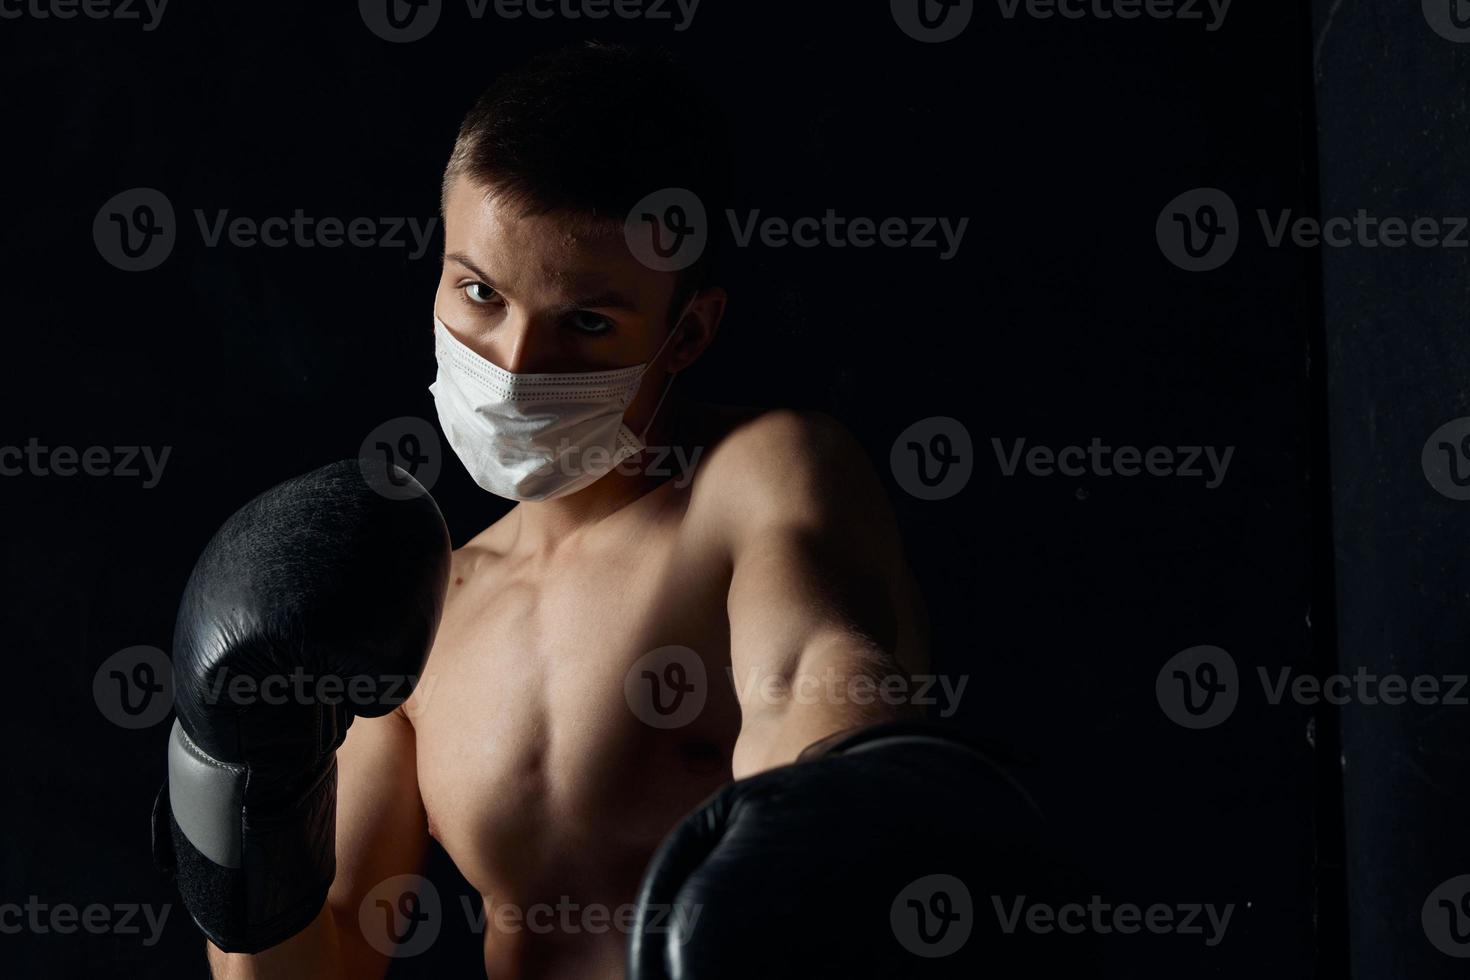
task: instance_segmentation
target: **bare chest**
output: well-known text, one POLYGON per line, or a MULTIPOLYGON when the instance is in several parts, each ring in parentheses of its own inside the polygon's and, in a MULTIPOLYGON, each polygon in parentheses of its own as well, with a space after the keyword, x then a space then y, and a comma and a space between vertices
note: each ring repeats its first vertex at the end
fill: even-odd
POLYGON ((688 547, 673 529, 650 528, 544 565, 481 561, 455 575, 442 626, 409 712, 415 726, 419 783, 432 830, 470 882, 482 892, 533 901, 565 895, 630 896, 652 849, 680 818, 730 777, 729 761, 740 720, 728 677, 729 641, 725 610, 729 574, 713 556, 688 547))

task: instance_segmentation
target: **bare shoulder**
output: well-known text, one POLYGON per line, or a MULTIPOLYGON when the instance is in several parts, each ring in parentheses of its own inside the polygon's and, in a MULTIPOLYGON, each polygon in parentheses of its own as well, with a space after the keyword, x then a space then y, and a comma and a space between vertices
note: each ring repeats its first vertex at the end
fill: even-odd
POLYGON ((843 424, 826 413, 811 410, 773 409, 731 416, 699 466, 693 488, 692 505, 711 509, 733 526, 796 524, 826 525, 868 518, 886 527, 887 497, 863 446, 843 424))
MULTIPOLYGON (((458 580, 462 583, 471 581, 483 574, 508 552, 513 540, 514 532, 513 525, 517 518, 516 507, 512 509, 457 548, 451 553, 451 586, 458 580)), ((455 593, 451 588, 451 596, 455 593)))
POLYGON ((832 416, 817 411, 781 408, 753 412, 732 421, 722 439, 710 449, 706 463, 710 476, 716 476, 721 484, 738 478, 743 483, 786 485, 793 479, 821 478, 836 468, 853 466, 862 460, 862 450, 849 431, 832 416))

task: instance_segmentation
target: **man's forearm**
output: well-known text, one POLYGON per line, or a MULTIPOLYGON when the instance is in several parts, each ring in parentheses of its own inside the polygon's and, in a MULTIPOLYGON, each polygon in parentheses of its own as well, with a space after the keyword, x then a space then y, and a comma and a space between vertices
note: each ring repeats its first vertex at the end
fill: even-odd
MULTIPOLYGON (((348 980, 339 931, 329 905, 324 905, 316 919, 302 931, 275 946, 256 954, 225 953, 211 943, 206 943, 211 973, 214 980, 348 980)), ((381 976, 381 972, 365 976, 381 976)))

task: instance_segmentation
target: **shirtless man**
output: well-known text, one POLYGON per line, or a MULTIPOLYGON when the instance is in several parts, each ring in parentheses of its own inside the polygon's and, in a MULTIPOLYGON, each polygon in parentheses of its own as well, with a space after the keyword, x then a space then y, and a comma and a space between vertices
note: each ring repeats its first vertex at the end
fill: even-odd
MULTIPOLYGON (((521 503, 453 553, 441 619, 415 693, 394 711, 359 713, 336 754, 335 870, 325 904, 291 936, 208 946, 215 977, 382 977, 390 960, 363 930, 360 908, 380 881, 420 871, 432 835, 486 903, 484 961, 489 978, 609 978, 625 974, 630 940, 627 930, 532 930, 496 915, 495 908, 575 905, 616 911, 633 903, 652 854, 684 816, 724 785, 786 766, 818 740, 908 715, 892 698, 844 696, 854 681, 913 676, 927 663, 920 605, 882 488, 856 442, 832 419, 811 412, 734 410, 700 403, 674 380, 711 347, 728 302, 703 260, 682 272, 652 269, 629 250, 621 216, 653 187, 679 186, 718 201, 718 146, 704 140, 705 110, 659 56, 594 45, 545 58, 490 89, 464 122, 444 182, 445 257, 434 306, 439 372, 433 394, 449 442, 481 487, 521 503), (663 698, 665 682, 698 688, 702 709, 673 727, 637 708, 638 697, 663 698), (669 459, 698 460, 692 471, 668 473, 669 459)), ((835 841, 860 818, 850 813, 830 821, 835 841)), ((811 814, 833 789, 811 779, 811 814)), ((407 619, 391 598, 377 600, 376 613, 407 619)), ((875 807, 922 792, 900 786, 875 807)))

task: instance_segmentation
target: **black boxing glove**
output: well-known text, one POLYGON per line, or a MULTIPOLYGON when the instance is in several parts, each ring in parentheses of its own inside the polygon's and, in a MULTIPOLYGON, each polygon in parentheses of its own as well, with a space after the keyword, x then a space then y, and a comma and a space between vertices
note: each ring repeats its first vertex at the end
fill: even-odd
POLYGON ((1018 897, 1028 902, 1076 898, 1068 860, 1049 839, 1044 822, 1023 791, 976 749, 923 723, 888 723, 828 738, 805 750, 798 761, 727 785, 677 827, 656 852, 642 881, 629 949, 628 980, 716 980, 720 978, 759 978, 1060 977, 1088 976, 1094 953, 1087 937, 1034 932, 1012 914, 1018 897))
POLYGON ((348 459, 286 482, 250 501, 220 528, 199 558, 186 587, 176 622, 173 656, 176 717, 168 746, 168 779, 153 808, 155 855, 175 875, 184 903, 194 920, 216 946, 229 952, 258 953, 299 932, 318 915, 335 875, 336 751, 355 715, 382 716, 406 699, 422 667, 439 622, 450 564, 450 540, 433 498, 406 473, 348 459))

